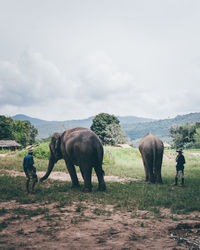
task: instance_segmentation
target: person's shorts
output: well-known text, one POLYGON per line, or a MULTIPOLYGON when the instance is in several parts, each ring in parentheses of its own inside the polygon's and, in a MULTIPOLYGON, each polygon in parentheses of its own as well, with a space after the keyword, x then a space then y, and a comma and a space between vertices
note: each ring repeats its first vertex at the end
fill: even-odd
POLYGON ((176 173, 176 178, 184 178, 184 170, 178 170, 176 173))
POLYGON ((28 169, 27 171, 26 178, 27 180, 38 181, 38 178, 36 172, 36 168, 30 169, 32 170, 28 169))

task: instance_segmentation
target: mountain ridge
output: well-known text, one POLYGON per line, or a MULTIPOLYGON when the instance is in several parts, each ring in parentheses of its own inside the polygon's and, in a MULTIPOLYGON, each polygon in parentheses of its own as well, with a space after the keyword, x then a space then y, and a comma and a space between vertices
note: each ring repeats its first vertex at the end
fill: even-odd
MULTIPOLYGON (((138 117, 134 116, 118 116, 122 129, 132 141, 140 138, 150 131, 162 139, 169 141, 169 130, 171 126, 175 125, 182 125, 186 123, 191 123, 200 122, 200 112, 196 112, 194 113, 190 113, 183 115, 178 115, 173 118, 162 119, 158 120, 154 119, 138 117)), ((12 117, 14 119, 25 120, 29 120, 38 130, 38 134, 37 138, 41 139, 42 138, 46 138, 50 136, 55 132, 59 132, 76 127, 84 127, 88 128, 91 126, 94 116, 89 117, 85 119, 60 121, 48 121, 28 116, 22 114, 18 114, 12 117)))

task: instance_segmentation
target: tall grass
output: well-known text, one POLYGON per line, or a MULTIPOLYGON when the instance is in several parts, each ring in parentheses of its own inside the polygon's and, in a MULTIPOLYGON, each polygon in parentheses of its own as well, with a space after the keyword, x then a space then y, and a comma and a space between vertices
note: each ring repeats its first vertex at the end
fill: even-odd
POLYGON ((143 168, 142 164, 142 160, 139 153, 138 149, 131 148, 131 149, 107 146, 108 147, 104 147, 104 156, 103 167, 105 171, 106 175, 114 175, 124 177, 133 177, 135 178, 144 176, 143 168))

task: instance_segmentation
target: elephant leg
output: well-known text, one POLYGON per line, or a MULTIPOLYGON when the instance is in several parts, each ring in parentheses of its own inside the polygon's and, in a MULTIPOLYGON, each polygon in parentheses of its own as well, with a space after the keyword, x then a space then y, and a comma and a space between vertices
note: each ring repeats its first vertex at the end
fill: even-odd
POLYGON ((151 183, 155 183, 155 178, 153 170, 153 164, 150 164, 149 169, 148 167, 149 171, 149 176, 150 178, 149 179, 151 183))
POLYGON ((143 159, 144 168, 146 177, 145 181, 147 182, 150 181, 150 174, 148 166, 148 164, 145 159, 144 157, 143 159))
POLYGON ((161 166, 158 170, 156 180, 158 183, 162 184, 161 170, 161 166))
POLYGON ((156 163, 155 176, 156 182, 161 184, 162 182, 161 172, 162 162, 162 156, 157 157, 159 158, 157 162, 156 163))
POLYGON ((75 168, 75 167, 70 161, 65 159, 65 162, 69 173, 72 181, 72 188, 78 187, 80 186, 79 183, 75 168))
POLYGON ((82 169, 80 168, 81 174, 84 181, 84 173, 82 169))
POLYGON ((149 170, 146 165, 144 166, 146 178, 145 180, 147 183, 150 179, 150 177, 149 170))
POLYGON ((102 169, 102 166, 95 166, 94 168, 97 176, 99 185, 98 190, 101 191, 105 191, 106 189, 106 187, 104 179, 104 173, 102 169))
POLYGON ((90 166, 82 166, 79 168, 81 168, 84 174, 84 183, 83 192, 91 192, 92 190, 91 178, 92 172, 92 167, 90 166))
POLYGON ((145 160, 145 159, 142 153, 141 152, 143 164, 144 165, 145 175, 145 181, 148 182, 148 175, 147 166, 145 160))

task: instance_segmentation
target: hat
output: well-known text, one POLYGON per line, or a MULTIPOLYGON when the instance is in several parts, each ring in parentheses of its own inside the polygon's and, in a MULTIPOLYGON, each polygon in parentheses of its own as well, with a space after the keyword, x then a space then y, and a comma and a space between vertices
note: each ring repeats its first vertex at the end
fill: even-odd
POLYGON ((33 146, 31 145, 29 146, 27 146, 26 149, 28 149, 28 153, 33 153, 33 146))
POLYGON ((178 149, 177 148, 176 152, 181 152, 182 154, 182 148, 178 149))

